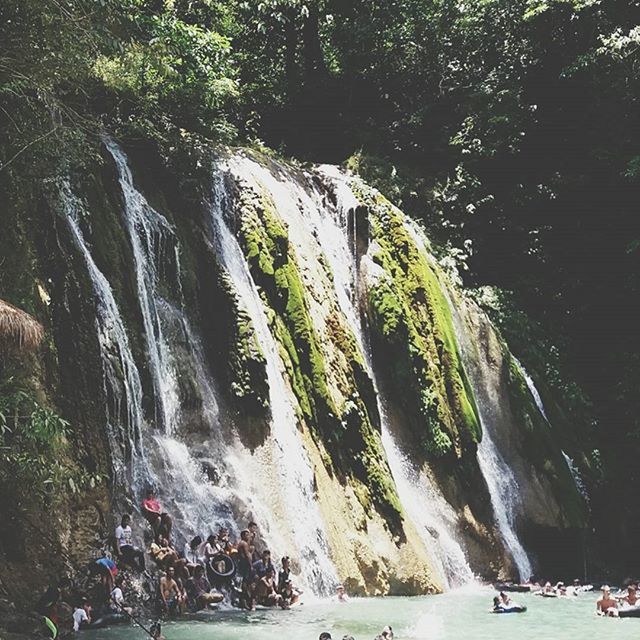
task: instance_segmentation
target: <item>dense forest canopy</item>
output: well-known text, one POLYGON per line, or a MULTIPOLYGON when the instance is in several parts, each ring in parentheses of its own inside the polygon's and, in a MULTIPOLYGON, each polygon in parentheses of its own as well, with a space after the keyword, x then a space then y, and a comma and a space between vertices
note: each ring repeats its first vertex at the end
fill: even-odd
MULTIPOLYGON (((602 453, 606 496, 612 483, 620 500, 600 505, 605 519, 609 508, 635 503, 640 449, 640 337, 639 331, 640 220, 637 214, 640 186, 640 3, 635 0, 269 0, 4 0, 0 8, 0 181, 19 190, 19 179, 47 178, 90 147, 105 127, 127 137, 152 138, 165 145, 186 137, 224 143, 265 144, 287 154, 313 161, 346 162, 427 226, 442 248, 443 255, 491 309, 514 349, 582 407, 591 399, 595 441, 602 453), (583 390, 563 382, 574 378, 583 390)), ((638 534, 621 524, 616 534, 638 534)))

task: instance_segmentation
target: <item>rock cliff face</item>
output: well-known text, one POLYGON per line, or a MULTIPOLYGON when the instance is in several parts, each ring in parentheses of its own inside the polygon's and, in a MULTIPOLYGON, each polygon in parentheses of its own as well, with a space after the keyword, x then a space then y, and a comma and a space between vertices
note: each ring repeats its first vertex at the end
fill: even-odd
MULTIPOLYGON (((507 347, 481 311, 446 281, 421 230, 380 194, 332 167, 299 168, 246 150, 177 149, 165 156, 150 148, 124 149, 106 138, 101 161, 13 202, 8 222, 31 257, 28 270, 12 288, 4 278, 2 296, 32 296, 38 283, 51 299, 49 305, 28 305, 47 325, 55 358, 41 377, 50 401, 71 424, 72 456, 109 477, 99 488, 66 501, 52 523, 61 545, 88 560, 93 535, 108 532, 119 510, 135 508, 145 487, 155 485, 166 508, 174 514, 179 541, 226 523, 235 534, 251 518, 260 523, 263 541, 277 554, 290 554, 300 578, 321 595, 343 581, 351 592, 366 594, 435 592, 471 579, 473 574, 488 578, 522 569, 521 537, 534 565, 548 559, 535 551, 548 531, 571 538, 585 523, 585 507, 558 447, 507 347), (485 449, 505 464, 512 487, 505 489, 500 467, 485 464, 485 449), (77 540, 79 527, 92 533, 77 540)), ((5 582, 35 563, 51 575, 62 567, 31 554, 1 573, 5 582)))

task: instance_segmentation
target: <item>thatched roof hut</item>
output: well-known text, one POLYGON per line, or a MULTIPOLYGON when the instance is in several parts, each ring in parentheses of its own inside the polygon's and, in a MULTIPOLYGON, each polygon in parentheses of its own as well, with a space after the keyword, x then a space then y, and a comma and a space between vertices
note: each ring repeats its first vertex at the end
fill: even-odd
POLYGON ((0 298, 0 351, 5 351, 14 349, 27 350, 33 350, 40 344, 44 336, 44 329, 42 325, 30 315, 0 298))

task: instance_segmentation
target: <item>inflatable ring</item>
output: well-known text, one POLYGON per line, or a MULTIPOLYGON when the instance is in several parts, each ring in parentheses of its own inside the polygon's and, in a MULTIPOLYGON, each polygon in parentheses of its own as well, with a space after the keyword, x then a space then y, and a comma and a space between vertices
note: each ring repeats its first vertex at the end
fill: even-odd
POLYGON ((618 614, 619 617, 640 618, 640 606, 635 606, 627 608, 619 609, 618 614))
POLYGON ((236 564, 230 556, 221 553, 213 557, 209 562, 209 570, 218 578, 230 578, 236 573, 236 564), (224 562, 224 571, 220 570, 219 566, 221 562, 224 562))
POLYGON ((527 611, 527 606, 521 606, 517 605, 511 607, 505 608, 495 609, 490 612, 492 613, 499 614, 518 613, 522 613, 527 611))
POLYGON ((125 614, 119 613, 107 613, 100 617, 83 628, 88 629, 99 629, 104 628, 110 626, 114 624, 119 624, 128 622, 129 618, 125 614))
POLYGON ((497 583, 493 585, 493 586, 496 591, 503 592, 508 592, 525 593, 531 591, 530 585, 525 585, 505 583, 497 583))

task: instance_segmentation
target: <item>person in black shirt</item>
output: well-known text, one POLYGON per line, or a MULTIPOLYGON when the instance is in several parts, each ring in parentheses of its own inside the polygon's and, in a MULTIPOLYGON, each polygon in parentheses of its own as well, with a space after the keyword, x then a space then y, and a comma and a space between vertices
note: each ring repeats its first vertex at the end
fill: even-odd
POLYGON ((290 578, 290 559, 287 555, 281 559, 281 569, 278 574, 278 592, 281 593, 284 588, 285 584, 290 578))

